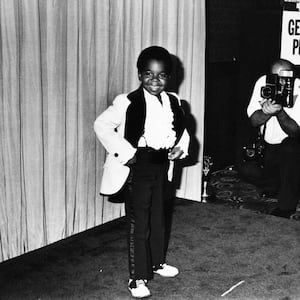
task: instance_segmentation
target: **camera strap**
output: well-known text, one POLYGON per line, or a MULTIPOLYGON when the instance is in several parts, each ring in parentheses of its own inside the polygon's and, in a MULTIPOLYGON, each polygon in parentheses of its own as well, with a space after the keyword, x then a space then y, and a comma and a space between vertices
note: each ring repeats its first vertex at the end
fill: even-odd
POLYGON ((266 123, 264 123, 262 133, 259 127, 258 133, 259 139, 260 137, 263 141, 264 139, 266 128, 266 123))

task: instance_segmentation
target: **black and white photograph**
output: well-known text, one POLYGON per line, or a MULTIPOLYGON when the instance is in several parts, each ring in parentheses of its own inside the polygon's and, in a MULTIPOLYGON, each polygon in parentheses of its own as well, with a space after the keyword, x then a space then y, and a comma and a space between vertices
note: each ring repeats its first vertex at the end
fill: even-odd
POLYGON ((300 300, 300 7, 299 0, 0 0, 0 300, 52 300, 76 299, 123 300, 127 299, 202 300, 300 300))

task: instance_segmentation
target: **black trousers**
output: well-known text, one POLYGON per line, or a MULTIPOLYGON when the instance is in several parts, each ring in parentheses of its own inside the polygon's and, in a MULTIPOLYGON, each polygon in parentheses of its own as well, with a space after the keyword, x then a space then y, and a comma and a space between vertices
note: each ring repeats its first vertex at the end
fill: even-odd
POLYGON ((153 267, 157 266, 165 262, 165 219, 164 206, 167 178, 168 163, 167 150, 157 151, 147 148, 143 149, 138 149, 137 156, 137 161, 131 168, 131 172, 125 190, 125 203, 126 215, 128 223, 128 250, 129 272, 130 278, 135 280, 144 279, 148 280, 153 278, 153 267))
POLYGON ((295 211, 300 197, 300 138, 291 138, 289 137, 282 141, 282 143, 273 145, 270 144, 266 144, 266 148, 264 166, 264 177, 265 185, 275 188, 278 193, 278 207, 283 210, 288 210, 295 211))

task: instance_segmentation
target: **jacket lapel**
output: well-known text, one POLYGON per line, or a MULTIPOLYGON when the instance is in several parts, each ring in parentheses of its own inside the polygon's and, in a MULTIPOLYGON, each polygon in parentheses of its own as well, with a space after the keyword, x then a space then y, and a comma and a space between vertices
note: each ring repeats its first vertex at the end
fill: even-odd
POLYGON ((126 115, 125 132, 124 137, 135 147, 137 147, 139 138, 143 135, 144 131, 144 127, 146 115, 146 104, 142 87, 134 91, 127 96, 131 103, 129 105, 127 109, 126 115))
POLYGON ((171 108, 173 112, 174 118, 173 124, 175 132, 176 132, 176 140, 175 144, 178 142, 182 135, 185 128, 185 116, 184 111, 180 105, 179 106, 178 100, 176 97, 169 93, 167 93, 169 97, 170 101, 171 108))

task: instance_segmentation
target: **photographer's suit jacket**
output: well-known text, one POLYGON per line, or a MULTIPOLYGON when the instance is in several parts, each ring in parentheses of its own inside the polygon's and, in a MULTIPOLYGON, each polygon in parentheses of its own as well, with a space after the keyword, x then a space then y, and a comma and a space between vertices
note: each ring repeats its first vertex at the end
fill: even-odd
MULTIPOLYGON (((111 195, 117 193, 123 186, 129 174, 130 170, 125 164, 133 157, 137 149, 139 139, 143 134, 146 115, 146 103, 142 86, 139 89, 129 94, 121 94, 114 99, 113 104, 106 109, 96 120, 94 124, 94 129, 98 138, 106 150, 107 155, 103 171, 100 193, 106 195, 111 195)), ((166 93, 169 97, 171 108, 173 112, 174 118, 173 124, 177 139, 175 144, 181 147, 183 151, 187 154, 189 139, 188 135, 184 127, 184 114, 179 104, 180 102, 178 96, 173 93, 166 93)))

